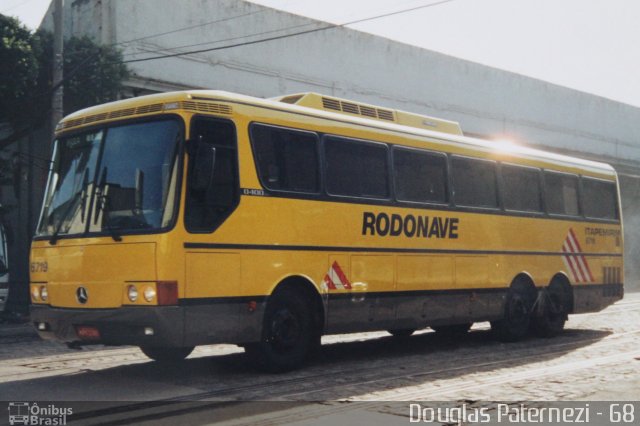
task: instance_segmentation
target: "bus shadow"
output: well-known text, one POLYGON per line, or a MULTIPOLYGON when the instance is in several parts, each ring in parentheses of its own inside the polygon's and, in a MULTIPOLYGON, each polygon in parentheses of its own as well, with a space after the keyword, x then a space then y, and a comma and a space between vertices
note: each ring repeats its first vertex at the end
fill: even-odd
POLYGON ((161 380, 195 385, 209 389, 207 397, 237 400, 268 399, 285 397, 296 400, 314 400, 337 399, 354 397, 354 387, 360 395, 389 389, 391 380, 399 379, 405 387, 445 378, 451 379, 471 374, 528 365, 553 360, 573 351, 592 345, 613 333, 609 331, 568 329, 560 336, 550 339, 531 337, 517 343, 503 343, 496 341, 489 330, 475 330, 457 338, 445 339, 430 331, 406 338, 387 336, 355 341, 324 344, 303 369, 278 375, 257 372, 249 365, 243 354, 207 357, 189 360, 181 366, 177 364, 168 370, 154 363, 147 364, 151 376, 161 380))
MULTIPOLYGON (((242 353, 190 358, 182 362, 169 365, 152 361, 83 372, 68 376, 59 376, 35 379, 19 387, 21 399, 94 400, 116 401, 183 400, 224 400, 231 401, 284 399, 306 401, 352 398, 365 394, 387 390, 396 386, 414 386, 442 379, 462 378, 466 375, 528 365, 555 359, 568 353, 594 344, 613 333, 609 331, 568 329, 562 335, 551 339, 531 338, 515 343, 496 342, 488 330, 473 330, 460 338, 444 339, 430 331, 405 338, 386 336, 354 341, 325 344, 303 369, 283 374, 271 374, 256 372, 242 353), (59 391, 54 396, 40 391, 56 387, 59 391)), ((0 386, 1 391, 9 382, 0 386)))

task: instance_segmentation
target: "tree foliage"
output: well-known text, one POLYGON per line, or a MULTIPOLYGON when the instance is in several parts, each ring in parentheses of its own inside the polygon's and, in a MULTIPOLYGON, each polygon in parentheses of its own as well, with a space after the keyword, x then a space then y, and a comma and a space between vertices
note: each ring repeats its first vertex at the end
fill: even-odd
POLYGON ((28 114, 27 110, 19 107, 19 101, 23 102, 33 95, 37 84, 39 68, 38 59, 38 53, 35 48, 34 38, 30 31, 15 19, 0 15, 0 76, 0 121, 9 122, 15 129, 15 124, 22 123, 24 116, 28 114))
POLYGON ((71 76, 64 88, 64 108, 65 114, 100 103, 116 100, 119 92, 122 88, 122 81, 128 77, 129 73, 127 68, 122 62, 122 53, 113 47, 96 45, 88 36, 81 38, 72 38, 67 41, 65 47, 66 54, 64 62, 64 73, 71 76))
MULTIPOLYGON (((0 115, 0 122, 8 122, 12 130, 11 134, 0 141, 0 148, 47 124, 50 111, 53 88, 53 38, 51 33, 42 30, 32 33, 17 20, 0 14, 0 115)), ((64 103, 63 107, 65 115, 77 110, 100 103, 115 100, 122 87, 122 83, 129 75, 128 69, 122 62, 122 53, 114 46, 100 46, 88 37, 73 37, 65 40, 64 55, 63 83, 64 103)))

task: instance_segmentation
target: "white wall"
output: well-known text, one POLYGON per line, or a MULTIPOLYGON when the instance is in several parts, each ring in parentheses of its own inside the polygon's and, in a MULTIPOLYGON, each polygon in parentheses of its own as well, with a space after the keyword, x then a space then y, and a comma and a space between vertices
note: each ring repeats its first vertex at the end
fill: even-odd
MULTIPOLYGON (((567 151, 582 152, 586 156, 636 168, 640 161, 640 109, 569 89, 348 29, 339 28, 271 42, 174 58, 130 64, 141 77, 196 87, 222 89, 264 97, 311 90, 459 121, 465 132, 493 137, 505 136, 528 143, 567 151)), ((211 47, 303 30, 326 24, 238 0, 207 1, 203 0, 146 0, 107 2, 84 1, 71 6, 74 11, 74 31, 92 34, 105 43, 121 42, 183 27, 255 12, 251 15, 164 36, 123 45, 126 54, 152 50, 151 55, 211 47), (308 26, 249 38, 177 49, 172 47, 225 39, 308 24, 308 26)), ((148 56, 141 54, 127 58, 148 56)))
MULTIPOLYGON (((508 138, 524 143, 612 163, 625 178, 623 182, 623 207, 629 223, 636 221, 639 202, 635 189, 640 183, 640 109, 585 93, 344 28, 333 29, 270 42, 174 58, 128 64, 137 75, 130 84, 141 89, 160 90, 189 87, 220 89, 263 97, 306 91, 312 91, 459 121, 464 133, 491 138, 508 138)), ((104 44, 119 43, 128 59, 220 46, 319 27, 327 24, 239 0, 121 0, 115 1, 78 0, 66 2, 67 34, 89 35, 104 44), (127 43, 122 42, 216 20, 217 23, 153 38, 127 43), (268 34, 242 38, 237 37, 268 31, 268 34), (211 42, 220 42, 181 48, 177 46, 211 42)), ((627 232, 627 252, 640 252, 640 232, 627 232)), ((635 275, 640 266, 626 269, 635 275)))

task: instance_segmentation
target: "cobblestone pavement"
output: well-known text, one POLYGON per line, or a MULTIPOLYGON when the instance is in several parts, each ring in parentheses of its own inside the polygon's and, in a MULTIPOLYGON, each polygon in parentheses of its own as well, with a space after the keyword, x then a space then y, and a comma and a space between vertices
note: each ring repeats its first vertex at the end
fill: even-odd
POLYGON ((406 401, 455 401, 640 400, 640 292, 626 295, 624 300, 600 313, 571 316, 564 334, 552 339, 529 338, 521 342, 505 344, 492 340, 486 323, 476 324, 468 335, 455 341, 445 341, 426 329, 407 339, 396 339, 382 332, 324 337, 322 351, 305 369, 281 375, 259 374, 247 367, 241 349, 231 345, 216 345, 200 347, 183 363, 171 367, 161 366, 145 358, 136 347, 108 348, 97 346, 79 351, 67 348, 59 343, 40 341, 28 327, 15 326, 10 332, 6 326, 0 326, 0 394, 6 400, 129 401, 207 401, 213 403, 236 401, 278 401, 282 404, 306 401, 308 405, 274 414, 272 420, 246 420, 245 424, 312 424, 313 419, 325 415, 338 416, 344 420, 354 408, 383 415, 386 423, 408 423, 406 401))

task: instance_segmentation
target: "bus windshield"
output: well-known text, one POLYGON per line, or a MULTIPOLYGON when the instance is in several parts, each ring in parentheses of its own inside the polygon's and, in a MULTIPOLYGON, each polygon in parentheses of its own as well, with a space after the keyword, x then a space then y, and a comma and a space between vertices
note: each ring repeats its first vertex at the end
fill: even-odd
POLYGON ((55 144, 52 169, 50 174, 41 217, 36 237, 50 237, 52 242, 60 235, 103 234, 147 232, 168 227, 173 219, 178 171, 178 143, 182 135, 182 126, 174 119, 159 120, 112 126, 61 138, 55 144))

